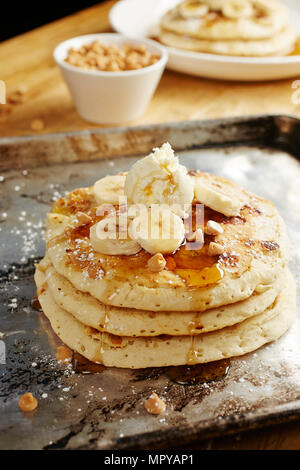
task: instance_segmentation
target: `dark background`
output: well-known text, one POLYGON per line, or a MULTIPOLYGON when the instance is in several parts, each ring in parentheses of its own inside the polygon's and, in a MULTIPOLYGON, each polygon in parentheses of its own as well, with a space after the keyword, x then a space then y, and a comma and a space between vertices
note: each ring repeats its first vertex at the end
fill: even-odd
POLYGON ((100 1, 90 0, 68 1, 60 0, 62 1, 55 0, 36 2, 38 1, 28 0, 23 1, 9 0, 5 2, 0 0, 3 11, 1 11, 0 40, 1 41, 25 32, 52 21, 93 5, 103 3, 100 1))

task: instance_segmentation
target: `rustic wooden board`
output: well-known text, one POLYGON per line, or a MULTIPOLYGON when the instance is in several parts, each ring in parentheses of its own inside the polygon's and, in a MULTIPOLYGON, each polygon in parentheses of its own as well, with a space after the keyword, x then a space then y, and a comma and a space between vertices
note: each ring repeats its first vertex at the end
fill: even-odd
MULTIPOLYGON (((0 47, 0 78, 6 82, 9 95, 21 84, 27 85, 28 91, 24 104, 13 105, 11 114, 0 114, 0 136, 33 135, 30 124, 34 118, 42 118, 46 124, 43 133, 70 131, 99 127, 86 122, 79 117, 75 109, 65 84, 52 58, 52 52, 56 45, 67 38, 83 34, 110 31, 108 13, 115 0, 110 1, 83 11, 2 43, 0 47)), ((292 94, 295 90, 291 88, 292 80, 261 83, 239 83, 214 81, 166 71, 154 97, 144 116, 130 125, 213 118, 275 113, 300 115, 300 106, 292 103, 292 94)))

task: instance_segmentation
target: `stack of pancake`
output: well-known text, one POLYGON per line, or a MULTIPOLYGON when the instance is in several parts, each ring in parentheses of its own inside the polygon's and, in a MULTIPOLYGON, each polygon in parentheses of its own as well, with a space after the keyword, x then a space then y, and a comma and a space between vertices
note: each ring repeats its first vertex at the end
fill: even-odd
MULTIPOLYGON (((185 239, 176 253, 164 254, 165 264, 163 269, 155 272, 149 268, 149 260, 154 256, 143 249, 132 255, 110 255, 96 252, 91 243, 90 228, 103 219, 98 210, 99 204, 93 187, 76 189, 55 203, 47 217, 46 256, 37 267, 35 276, 39 301, 55 332, 65 344, 91 361, 114 367, 138 368, 205 363, 248 353, 281 336, 292 323, 295 313, 295 285, 287 266, 289 257, 289 243, 284 223, 271 202, 248 192, 236 184, 222 178, 197 171, 189 171, 189 177, 195 186, 193 205, 203 202, 198 187, 208 205, 204 205, 204 247, 189 249, 185 239), (239 215, 226 215, 216 210, 219 205, 225 208, 235 208, 239 215), (222 253, 213 254, 210 247, 223 246, 222 253), (215 197, 209 200, 203 188, 208 188, 215 197), (215 232, 206 230, 207 226, 218 228, 215 232)), ((109 189, 122 195, 125 175, 117 175, 109 179, 109 189)), ((107 197, 107 185, 103 178, 103 193, 107 197)), ((96 188, 101 197, 101 179, 96 188)))
POLYGON ((295 31, 289 24, 289 13, 287 7, 276 0, 185 0, 168 12, 161 18, 159 39, 162 43, 176 48, 208 53, 236 56, 286 56, 294 50, 297 37, 295 31))

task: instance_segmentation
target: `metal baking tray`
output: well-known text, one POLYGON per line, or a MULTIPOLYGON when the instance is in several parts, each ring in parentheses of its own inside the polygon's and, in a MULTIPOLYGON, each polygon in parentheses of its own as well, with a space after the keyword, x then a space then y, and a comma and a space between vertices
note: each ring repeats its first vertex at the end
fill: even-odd
POLYGON ((0 366, 0 449, 153 449, 186 446, 197 440, 300 418, 300 325, 299 316, 290 331, 278 341, 255 352, 216 366, 217 373, 206 368, 192 369, 193 380, 187 385, 177 369, 162 368, 137 371, 103 368, 93 371, 77 357, 75 370, 59 364, 54 357, 58 341, 45 317, 30 305, 36 289, 33 280, 34 264, 44 253, 43 231, 45 215, 54 199, 74 188, 89 185, 102 176, 127 170, 137 158, 166 141, 171 143, 187 167, 204 170, 233 179, 248 189, 274 201, 287 224, 292 242, 292 271, 299 285, 300 248, 300 120, 287 116, 263 116, 251 118, 177 123, 131 128, 121 128, 30 137, 0 139, 0 229, 1 269, 0 362, 7 362, 0 366), (148 415, 143 403, 154 390, 168 402, 166 414, 156 417, 148 415), (38 410, 32 415, 23 415, 18 408, 18 396, 30 390, 39 400, 38 410))

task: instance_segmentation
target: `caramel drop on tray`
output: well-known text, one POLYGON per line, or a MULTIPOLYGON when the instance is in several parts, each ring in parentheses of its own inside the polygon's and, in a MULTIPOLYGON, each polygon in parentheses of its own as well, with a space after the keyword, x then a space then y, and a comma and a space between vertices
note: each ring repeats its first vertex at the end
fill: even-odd
POLYGON ((56 358, 57 360, 65 363, 69 363, 72 361, 72 357, 73 353, 72 350, 65 346, 58 346, 56 354, 56 358))
POLYGON ((18 405, 21 411, 26 412, 31 412, 35 410, 38 406, 38 400, 31 394, 33 393, 25 393, 25 394, 21 396, 19 400, 18 405))

